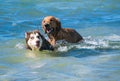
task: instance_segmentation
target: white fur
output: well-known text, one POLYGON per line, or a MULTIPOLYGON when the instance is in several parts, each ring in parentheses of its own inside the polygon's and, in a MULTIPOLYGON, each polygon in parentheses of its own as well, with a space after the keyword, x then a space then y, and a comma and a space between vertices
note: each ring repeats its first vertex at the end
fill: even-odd
POLYGON ((42 39, 37 32, 35 35, 35 33, 31 33, 33 34, 30 34, 30 36, 28 40, 28 44, 32 49, 33 50, 38 49, 39 51, 39 47, 40 49, 42 43, 42 39), (36 45, 37 45, 36 41, 40 41, 40 44, 38 48, 36 45), (39 36, 41 38, 36 37, 39 36))

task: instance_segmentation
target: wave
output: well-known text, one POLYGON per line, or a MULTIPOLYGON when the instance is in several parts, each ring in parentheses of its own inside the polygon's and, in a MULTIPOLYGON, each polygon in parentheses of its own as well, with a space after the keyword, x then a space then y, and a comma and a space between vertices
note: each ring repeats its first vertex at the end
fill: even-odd
MULTIPOLYGON (((72 44, 74 43, 70 44, 72 43, 67 43, 67 42, 63 40, 59 41, 57 41, 56 48, 57 51, 60 52, 66 52, 73 49, 96 49, 100 50, 104 49, 102 50, 109 49, 114 49, 119 50, 120 48, 120 36, 115 34, 114 34, 110 36, 104 36, 94 37, 90 36, 84 37, 84 41, 79 43, 76 43, 72 44)), ((17 43, 15 46, 15 48, 21 49, 25 49, 25 44, 23 43, 17 43)))
POLYGON ((22 20, 10 21, 12 22, 12 26, 15 26, 22 23, 32 24, 33 27, 35 23, 34 24, 35 20, 37 23, 40 19, 41 18, 37 18, 35 19, 23 20, 22 20))
POLYGON ((91 36, 85 37, 84 38, 84 42, 78 43, 76 44, 64 43, 64 46, 63 43, 60 43, 60 44, 57 50, 61 52, 66 52, 74 48, 79 49, 102 49, 100 50, 104 49, 102 50, 109 49, 120 49, 120 36, 115 34, 114 35, 108 36, 99 37, 95 37, 95 38, 91 36))

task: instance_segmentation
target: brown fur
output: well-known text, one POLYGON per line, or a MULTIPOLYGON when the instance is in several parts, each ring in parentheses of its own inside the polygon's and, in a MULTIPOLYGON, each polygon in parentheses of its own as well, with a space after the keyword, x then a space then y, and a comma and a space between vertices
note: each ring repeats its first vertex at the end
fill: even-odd
POLYGON ((49 16, 45 17, 42 21, 42 27, 45 32, 45 34, 46 32, 49 38, 49 42, 54 46, 55 45, 57 40, 63 40, 63 39, 67 41, 68 42, 72 43, 76 43, 83 40, 82 36, 73 29, 67 28, 62 28, 61 26, 61 22, 56 18, 52 16, 49 16), (45 25, 48 24, 50 25, 48 26, 50 30, 50 27, 52 31, 49 33, 47 33, 47 29, 45 25))
POLYGON ((42 41, 43 41, 41 46, 39 50, 41 51, 44 50, 52 50, 53 52, 54 49, 52 45, 45 39, 43 35, 42 36, 39 30, 33 30, 35 31, 27 32, 26 33, 25 39, 26 41, 26 48, 32 50, 32 48, 28 45, 28 41, 30 36, 30 34, 34 33, 38 33, 39 35, 42 39, 42 41))

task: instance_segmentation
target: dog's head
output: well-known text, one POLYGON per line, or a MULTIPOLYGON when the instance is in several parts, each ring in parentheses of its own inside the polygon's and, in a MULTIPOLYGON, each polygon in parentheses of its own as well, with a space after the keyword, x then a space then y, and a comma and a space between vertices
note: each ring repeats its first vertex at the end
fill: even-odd
POLYGON ((60 21, 56 18, 52 16, 49 16, 45 17, 42 21, 42 27, 45 33, 50 34, 55 34, 61 29, 61 25, 60 21))
POLYGON ((26 44, 28 49, 35 50, 39 50, 42 44, 42 37, 39 30, 33 30, 35 31, 27 32, 25 34, 26 44))

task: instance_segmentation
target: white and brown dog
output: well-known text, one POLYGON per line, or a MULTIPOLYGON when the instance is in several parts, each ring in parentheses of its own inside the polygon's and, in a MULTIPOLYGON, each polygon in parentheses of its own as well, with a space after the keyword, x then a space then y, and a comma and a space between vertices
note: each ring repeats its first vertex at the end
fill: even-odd
POLYGON ((39 30, 33 30, 35 31, 27 32, 25 33, 26 47, 28 49, 33 50, 37 50, 41 51, 44 50, 52 50, 53 52, 54 49, 50 43, 43 37, 43 34, 42 36, 39 30))

